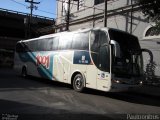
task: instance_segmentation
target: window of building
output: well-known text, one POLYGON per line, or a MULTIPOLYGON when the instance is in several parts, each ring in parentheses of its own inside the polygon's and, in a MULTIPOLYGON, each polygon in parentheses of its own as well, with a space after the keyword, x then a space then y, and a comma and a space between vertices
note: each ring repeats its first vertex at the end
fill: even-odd
POLYGON ((84 0, 73 0, 77 2, 77 10, 84 9, 84 4, 85 4, 84 0))
POLYGON ((79 0, 79 10, 82 9, 84 9, 84 0, 79 0))
POLYGON ((63 0, 62 3, 62 16, 68 15, 67 14, 69 5, 68 7, 68 0, 63 0))
POLYGON ((104 0, 94 0, 94 5, 96 5, 104 2, 104 0))
POLYGON ((159 36, 160 34, 160 30, 159 30, 155 27, 151 27, 146 31, 145 36, 145 37, 154 36, 159 36))

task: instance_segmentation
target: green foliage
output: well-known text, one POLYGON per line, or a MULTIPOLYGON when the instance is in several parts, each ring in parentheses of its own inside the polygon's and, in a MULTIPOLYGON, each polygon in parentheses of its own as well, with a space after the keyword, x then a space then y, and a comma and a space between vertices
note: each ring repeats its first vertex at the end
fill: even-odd
POLYGON ((136 0, 139 4, 141 7, 142 13, 148 18, 152 21, 156 23, 157 26, 160 30, 160 0, 136 0))
POLYGON ((144 12, 144 15, 150 18, 152 18, 159 17, 160 15, 160 0, 138 0, 136 1, 140 4, 143 14, 144 12))
POLYGON ((158 20, 156 20, 156 26, 159 31, 160 29, 160 19, 158 20))

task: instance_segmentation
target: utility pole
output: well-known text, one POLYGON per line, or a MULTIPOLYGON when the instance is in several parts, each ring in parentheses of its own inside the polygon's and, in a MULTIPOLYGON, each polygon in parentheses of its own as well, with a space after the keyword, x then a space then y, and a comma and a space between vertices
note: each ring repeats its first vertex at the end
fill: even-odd
POLYGON ((131 6, 132 4, 131 11, 131 17, 130 28, 130 32, 132 35, 132 31, 133 21, 133 0, 131 0, 131 6))
POLYGON ((107 0, 104 0, 105 4, 104 17, 104 27, 107 27, 107 0))
POLYGON ((30 39, 31 35, 31 28, 32 20, 33 10, 34 8, 37 9, 37 7, 33 5, 36 4, 40 4, 40 2, 35 2, 32 0, 26 0, 24 1, 30 3, 30 6, 27 8, 30 8, 30 16, 28 22, 28 26, 29 36, 30 39))
POLYGON ((69 29, 70 17, 70 0, 68 0, 68 9, 67 14, 66 27, 67 32, 69 29))
POLYGON ((95 26, 95 6, 93 9, 93 29, 95 26))

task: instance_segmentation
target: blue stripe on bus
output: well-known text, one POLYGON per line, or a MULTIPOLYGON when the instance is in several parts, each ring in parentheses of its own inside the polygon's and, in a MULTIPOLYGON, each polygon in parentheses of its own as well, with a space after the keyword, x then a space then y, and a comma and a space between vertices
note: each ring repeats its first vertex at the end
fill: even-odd
POLYGON ((37 68, 37 70, 40 76, 44 78, 51 79, 53 78, 53 66, 54 54, 50 52, 28 52, 24 53, 19 53, 19 56, 21 60, 25 63, 26 62, 32 62, 37 68), (36 59, 38 55, 43 56, 41 57, 48 55, 49 57, 49 66, 50 67, 46 68, 47 67, 41 64, 37 64, 37 59, 36 59))
POLYGON ((53 60, 54 56, 54 55, 48 52, 40 52, 36 53, 37 55, 40 54, 43 56, 48 55, 49 57, 49 68, 45 68, 47 67, 41 64, 38 65, 37 69, 40 75, 45 78, 50 79, 54 78, 53 77, 53 62, 54 58, 53 60))

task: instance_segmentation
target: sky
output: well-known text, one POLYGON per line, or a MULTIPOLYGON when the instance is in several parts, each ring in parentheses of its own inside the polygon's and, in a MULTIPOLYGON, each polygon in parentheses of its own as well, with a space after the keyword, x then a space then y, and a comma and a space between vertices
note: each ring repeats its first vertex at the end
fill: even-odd
MULTIPOLYGON (((33 13, 34 15, 38 15, 51 18, 56 18, 56 0, 34 0, 34 2, 40 2, 40 4, 35 5, 39 8, 36 10, 34 8, 33 13)), ((11 10, 17 11, 19 12, 30 13, 30 9, 26 8, 29 7, 30 5, 30 4, 26 2, 24 1, 26 0, 0 0, 0 8, 11 10)))

